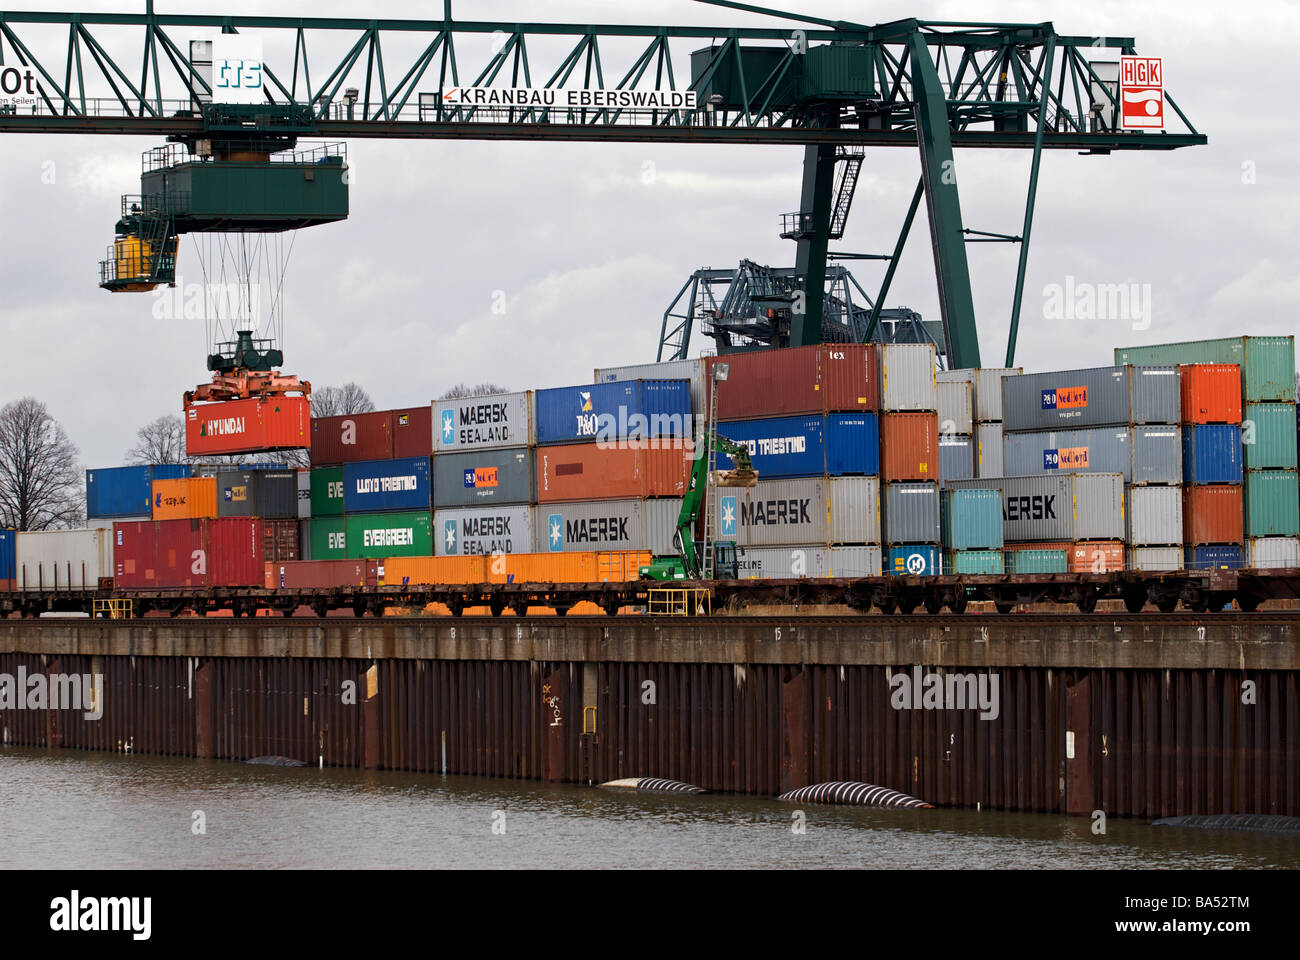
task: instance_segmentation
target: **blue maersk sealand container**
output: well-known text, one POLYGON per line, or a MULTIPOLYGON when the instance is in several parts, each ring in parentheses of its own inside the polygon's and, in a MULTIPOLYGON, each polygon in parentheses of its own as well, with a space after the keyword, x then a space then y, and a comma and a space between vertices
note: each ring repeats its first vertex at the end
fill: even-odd
POLYGON ((665 437, 692 438, 695 433, 689 380, 633 380, 539 390, 535 394, 536 441, 539 445, 575 442, 611 441, 627 439, 652 439, 665 437))
POLYGON ((1187 547, 1185 553, 1185 562, 1188 569, 1197 570, 1222 569, 1238 569, 1243 566, 1242 549, 1240 545, 1203 545, 1205 546, 1187 547))
MULTIPOLYGON (((734 421, 719 423, 717 430, 719 436, 748 446, 754 468, 761 479, 782 479, 816 476, 878 475, 880 469, 879 448, 879 422, 875 413, 841 413, 734 421)), ((731 465, 726 457, 719 457, 725 467, 731 465)))
POLYGON ((16 535, 15 531, 0 528, 0 581, 15 579, 15 553, 16 535))
POLYGON ((152 480, 189 478, 192 470, 188 465, 169 464, 149 466, 133 466, 91 470, 86 471, 87 519, 101 519, 127 517, 147 517, 152 515, 152 480))
POLYGON ((1240 426, 1234 424, 1185 425, 1183 432, 1183 470, 1184 482, 1195 484, 1241 484, 1243 480, 1243 464, 1240 426))
POLYGON ((410 458, 350 463, 344 466, 344 508, 347 513, 372 513, 431 509, 430 460, 424 457, 410 458))
POLYGON ((884 564, 884 574, 889 575, 902 575, 927 576, 936 575, 940 572, 939 559, 939 548, 934 545, 896 545, 889 547, 884 564))

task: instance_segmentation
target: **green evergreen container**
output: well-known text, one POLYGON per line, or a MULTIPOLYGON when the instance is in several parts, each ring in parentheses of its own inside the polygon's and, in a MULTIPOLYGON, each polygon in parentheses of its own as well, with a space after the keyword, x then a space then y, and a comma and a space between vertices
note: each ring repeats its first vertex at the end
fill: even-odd
POLYGON ((379 558, 416 556, 425 557, 434 555, 432 536, 432 516, 430 512, 415 511, 398 513, 351 514, 346 517, 346 545, 348 558, 379 558))
POLYGON ((329 517, 342 516, 344 512, 344 467, 338 466, 311 469, 310 476, 311 517, 329 517))
POLYGON ((999 550, 959 550, 945 553, 943 575, 999 575, 1005 572, 1003 552, 999 550))
POLYGON ((1044 550, 1015 550, 1006 552, 1007 573, 1016 574, 1064 573, 1068 572, 1068 560, 1067 551, 1056 549, 1046 549, 1044 550))
POLYGON ((324 518, 314 517, 309 522, 310 557, 315 560, 347 559, 345 535, 346 525, 343 517, 328 517, 324 518))
POLYGON ((1114 349, 1115 363, 1136 365, 1214 363, 1238 364, 1242 367, 1243 398, 1247 403, 1266 402, 1294 402, 1296 398, 1294 336, 1241 337, 1118 348, 1114 349))
POLYGON ((1249 470, 1280 469, 1297 469, 1296 406, 1292 403, 1250 403, 1244 407, 1243 438, 1244 467, 1249 470))
POLYGON ((1300 536, 1300 484, 1295 470, 1250 470, 1245 473, 1245 533, 1247 538, 1300 536))

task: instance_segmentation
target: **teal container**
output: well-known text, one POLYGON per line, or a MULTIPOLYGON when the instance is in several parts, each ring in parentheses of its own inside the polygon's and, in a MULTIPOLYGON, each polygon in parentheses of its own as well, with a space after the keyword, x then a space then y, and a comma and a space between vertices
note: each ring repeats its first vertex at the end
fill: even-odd
POLYGON ((340 466, 332 467, 315 468, 310 471, 310 496, 312 517, 341 517, 344 513, 344 468, 340 466))
POLYGON ((1245 519, 1245 534, 1247 538, 1300 536, 1300 484, 1296 470, 1254 470, 1246 472, 1244 497, 1245 519))
POLYGON ((1001 550, 961 550, 945 553, 943 573, 947 575, 999 575, 1005 573, 1004 555, 1001 550))
POLYGON ((1003 543, 1003 514, 1001 489, 944 489, 941 494, 941 537, 944 550, 954 551, 1002 549, 1003 543))
POLYGON ((1274 403, 1253 403, 1245 405, 1242 438, 1245 469, 1252 470, 1297 469, 1296 420, 1296 406, 1292 403, 1274 403))
POLYGON ((422 511, 390 513, 350 514, 345 518, 347 558, 429 557, 434 555, 431 513, 422 511))
POLYGON ((1295 359, 1294 336, 1274 337, 1239 337, 1114 349, 1115 364, 1172 364, 1217 363, 1238 364, 1242 367, 1243 398, 1247 403, 1295 401, 1295 359))
POLYGON ((1008 574, 1044 574, 1068 572, 1068 560, 1067 551, 1056 549, 1031 550, 1017 550, 1007 552, 1005 560, 1008 574))

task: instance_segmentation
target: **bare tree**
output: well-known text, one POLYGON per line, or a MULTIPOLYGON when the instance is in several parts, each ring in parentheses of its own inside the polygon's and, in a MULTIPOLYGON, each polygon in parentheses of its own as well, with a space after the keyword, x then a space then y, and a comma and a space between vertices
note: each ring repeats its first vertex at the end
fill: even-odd
POLYGON ((44 404, 29 396, 0 407, 0 526, 32 531, 75 527, 85 520, 85 504, 78 450, 44 404))
POLYGON ((185 429, 183 419, 178 415, 163 415, 136 431, 137 442, 125 455, 127 465, 178 464, 187 463, 185 429))
POLYGON ((473 386, 469 386, 463 383, 458 383, 443 393, 437 400, 454 400, 508 393, 508 388, 489 383, 481 383, 473 386))
POLYGON ((340 387, 328 386, 314 392, 311 398, 311 415, 316 418, 365 413, 375 411, 375 406, 367 391, 354 382, 349 382, 340 387))

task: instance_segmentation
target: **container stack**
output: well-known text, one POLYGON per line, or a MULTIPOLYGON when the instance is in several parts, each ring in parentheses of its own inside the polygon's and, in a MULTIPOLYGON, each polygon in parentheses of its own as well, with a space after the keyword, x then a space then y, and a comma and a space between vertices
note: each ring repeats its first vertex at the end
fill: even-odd
POLYGON ((1002 379, 1023 373, 1022 368, 974 368, 937 372, 940 480, 1003 476, 1003 458, 1002 379))
POLYGON ((881 480, 885 546, 884 572, 888 574, 934 575, 940 571, 939 447, 938 394, 935 365, 936 355, 934 344, 880 344, 879 348, 881 480))
MULTIPOLYGON (((1300 485, 1297 481, 1295 452, 1289 436, 1294 425, 1296 392, 1294 336, 1275 337, 1239 337, 1115 349, 1117 362, 1149 362, 1191 364, 1236 364, 1240 369, 1240 394, 1242 409, 1241 442, 1243 477, 1243 549, 1239 563, 1259 568, 1300 566, 1300 485)), ((1231 566, 1233 561, 1228 550, 1220 556, 1193 554, 1192 561, 1202 566, 1231 566)))
MULTIPOLYGON (((728 378, 717 383, 717 435, 747 446, 759 480, 753 488, 717 488, 713 505, 716 539, 735 541, 743 550, 741 577, 754 578, 877 576, 881 571, 880 451, 876 346, 835 344, 764 351, 707 359, 704 384, 708 384, 718 361, 729 364, 728 378)), ((730 461, 720 456, 719 466, 726 469, 730 461)))
MULTIPOLYGON (((188 465, 167 464, 148 466, 129 466, 86 471, 86 499, 88 528, 111 528, 113 521, 152 519, 155 497, 155 485, 165 481, 189 478, 193 472, 188 465)), ((171 495, 173 491, 169 489, 165 493, 171 495)))
POLYGON ((1181 366, 1184 461, 1184 564, 1188 569, 1240 568, 1244 541, 1241 377, 1236 364, 1187 364, 1181 366))

